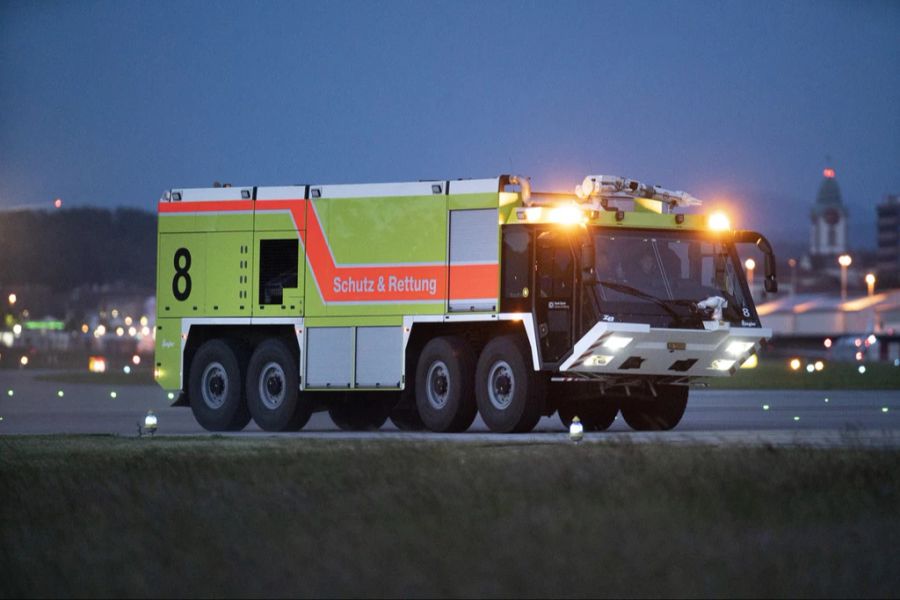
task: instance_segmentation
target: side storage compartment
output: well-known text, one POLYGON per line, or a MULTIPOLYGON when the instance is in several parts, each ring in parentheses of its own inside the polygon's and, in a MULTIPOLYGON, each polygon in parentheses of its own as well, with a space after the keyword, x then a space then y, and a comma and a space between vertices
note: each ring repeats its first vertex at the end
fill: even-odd
POLYGON ((205 316, 212 317, 220 316, 227 317, 249 316, 251 311, 250 295, 252 264, 252 234, 248 232, 214 232, 206 234, 206 250, 207 266, 205 270, 205 316))
POLYGON ((499 293, 499 214, 497 208, 469 210, 454 210, 450 211, 449 286, 448 308, 450 312, 493 311, 497 309, 499 293))
POLYGON ((306 332, 305 373, 303 387, 313 389, 400 389, 402 375, 402 326, 372 326, 324 327, 308 327, 306 332))
POLYGON ((376 327, 356 327, 355 378, 355 387, 370 388, 399 388, 401 376, 402 333, 399 327, 376 327))
POLYGON ((307 350, 305 354, 306 358, 306 388, 350 388, 353 381, 353 363, 354 327, 308 327, 306 334, 307 350))

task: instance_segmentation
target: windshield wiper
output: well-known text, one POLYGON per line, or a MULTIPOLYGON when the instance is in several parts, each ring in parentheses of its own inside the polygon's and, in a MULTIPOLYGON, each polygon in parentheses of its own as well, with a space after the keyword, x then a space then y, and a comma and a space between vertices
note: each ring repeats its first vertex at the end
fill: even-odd
POLYGON ((691 300, 678 299, 672 300, 665 300, 652 295, 631 286, 611 281, 600 281, 596 282, 619 292, 648 300, 656 304, 665 310, 674 320, 674 324, 693 323, 701 323, 704 319, 703 311, 700 310, 695 302, 691 300), (689 315, 681 315, 672 308, 674 306, 688 306, 690 313, 689 315))
POLYGON ((619 292, 648 300, 663 308, 669 315, 678 320, 682 319, 682 315, 679 315, 671 306, 671 304, 680 305, 682 301, 668 301, 649 294, 634 287, 616 282, 605 280, 599 280, 599 284, 619 292))

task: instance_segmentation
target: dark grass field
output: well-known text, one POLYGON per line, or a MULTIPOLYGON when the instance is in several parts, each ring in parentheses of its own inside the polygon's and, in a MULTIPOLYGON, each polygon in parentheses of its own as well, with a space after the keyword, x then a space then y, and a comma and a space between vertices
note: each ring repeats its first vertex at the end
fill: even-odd
POLYGON ((72 384, 94 384, 123 386, 130 385, 151 385, 155 383, 152 371, 143 369, 127 374, 120 371, 115 371, 103 373, 93 373, 85 370, 73 371, 68 371, 39 375, 34 378, 38 381, 72 384))
POLYGON ((62 437, 0 437, 0 596, 381 597, 387 596, 588 597, 604 596, 853 597, 895 597, 900 586, 897 552, 900 539, 900 452, 894 450, 710 447, 616 444, 476 444, 278 439, 62 437))

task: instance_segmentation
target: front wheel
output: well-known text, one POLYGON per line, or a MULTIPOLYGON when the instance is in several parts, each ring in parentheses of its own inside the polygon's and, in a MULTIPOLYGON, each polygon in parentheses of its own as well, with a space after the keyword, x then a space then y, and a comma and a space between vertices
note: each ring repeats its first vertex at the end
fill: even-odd
POLYGON ((637 431, 660 431, 673 429, 681 420, 686 409, 689 389, 685 386, 671 385, 658 385, 656 398, 650 395, 640 396, 633 396, 622 400, 621 412, 624 419, 631 428, 637 431))
POLYGON ((243 397, 244 385, 242 366, 237 347, 222 339, 214 339, 206 342, 198 349, 191 363, 188 386, 189 401, 193 413, 200 426, 209 431, 238 431, 244 428, 250 420, 250 414, 243 397))
POLYGON ((479 358, 476 373, 476 400, 481 417, 492 431, 502 433, 531 431, 542 417, 546 390, 539 375, 532 368, 528 348, 519 336, 506 335, 492 340, 486 345, 479 358))
POLYGON ((254 420, 261 429, 275 432, 300 430, 308 421, 312 412, 311 404, 307 396, 299 392, 298 363, 294 353, 281 340, 271 339, 261 343, 253 353, 248 368, 246 389, 249 410, 254 420))

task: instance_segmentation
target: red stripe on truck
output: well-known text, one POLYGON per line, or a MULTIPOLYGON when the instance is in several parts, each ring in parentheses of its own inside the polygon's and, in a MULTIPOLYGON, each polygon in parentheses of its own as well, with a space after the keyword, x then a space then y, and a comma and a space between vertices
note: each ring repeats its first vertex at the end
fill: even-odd
MULTIPOLYGON (((331 250, 315 211, 309 207, 309 201, 305 199, 286 199, 282 200, 184 202, 159 202, 159 213, 185 213, 287 210, 291 213, 302 242, 306 249, 306 255, 321 294, 325 303, 356 302, 405 302, 440 301, 447 298, 447 266, 443 263, 419 265, 396 265, 385 264, 354 266, 342 266, 335 264, 331 250)), ((497 298, 499 293, 499 263, 492 264, 454 265, 450 270, 450 299, 497 298)))

